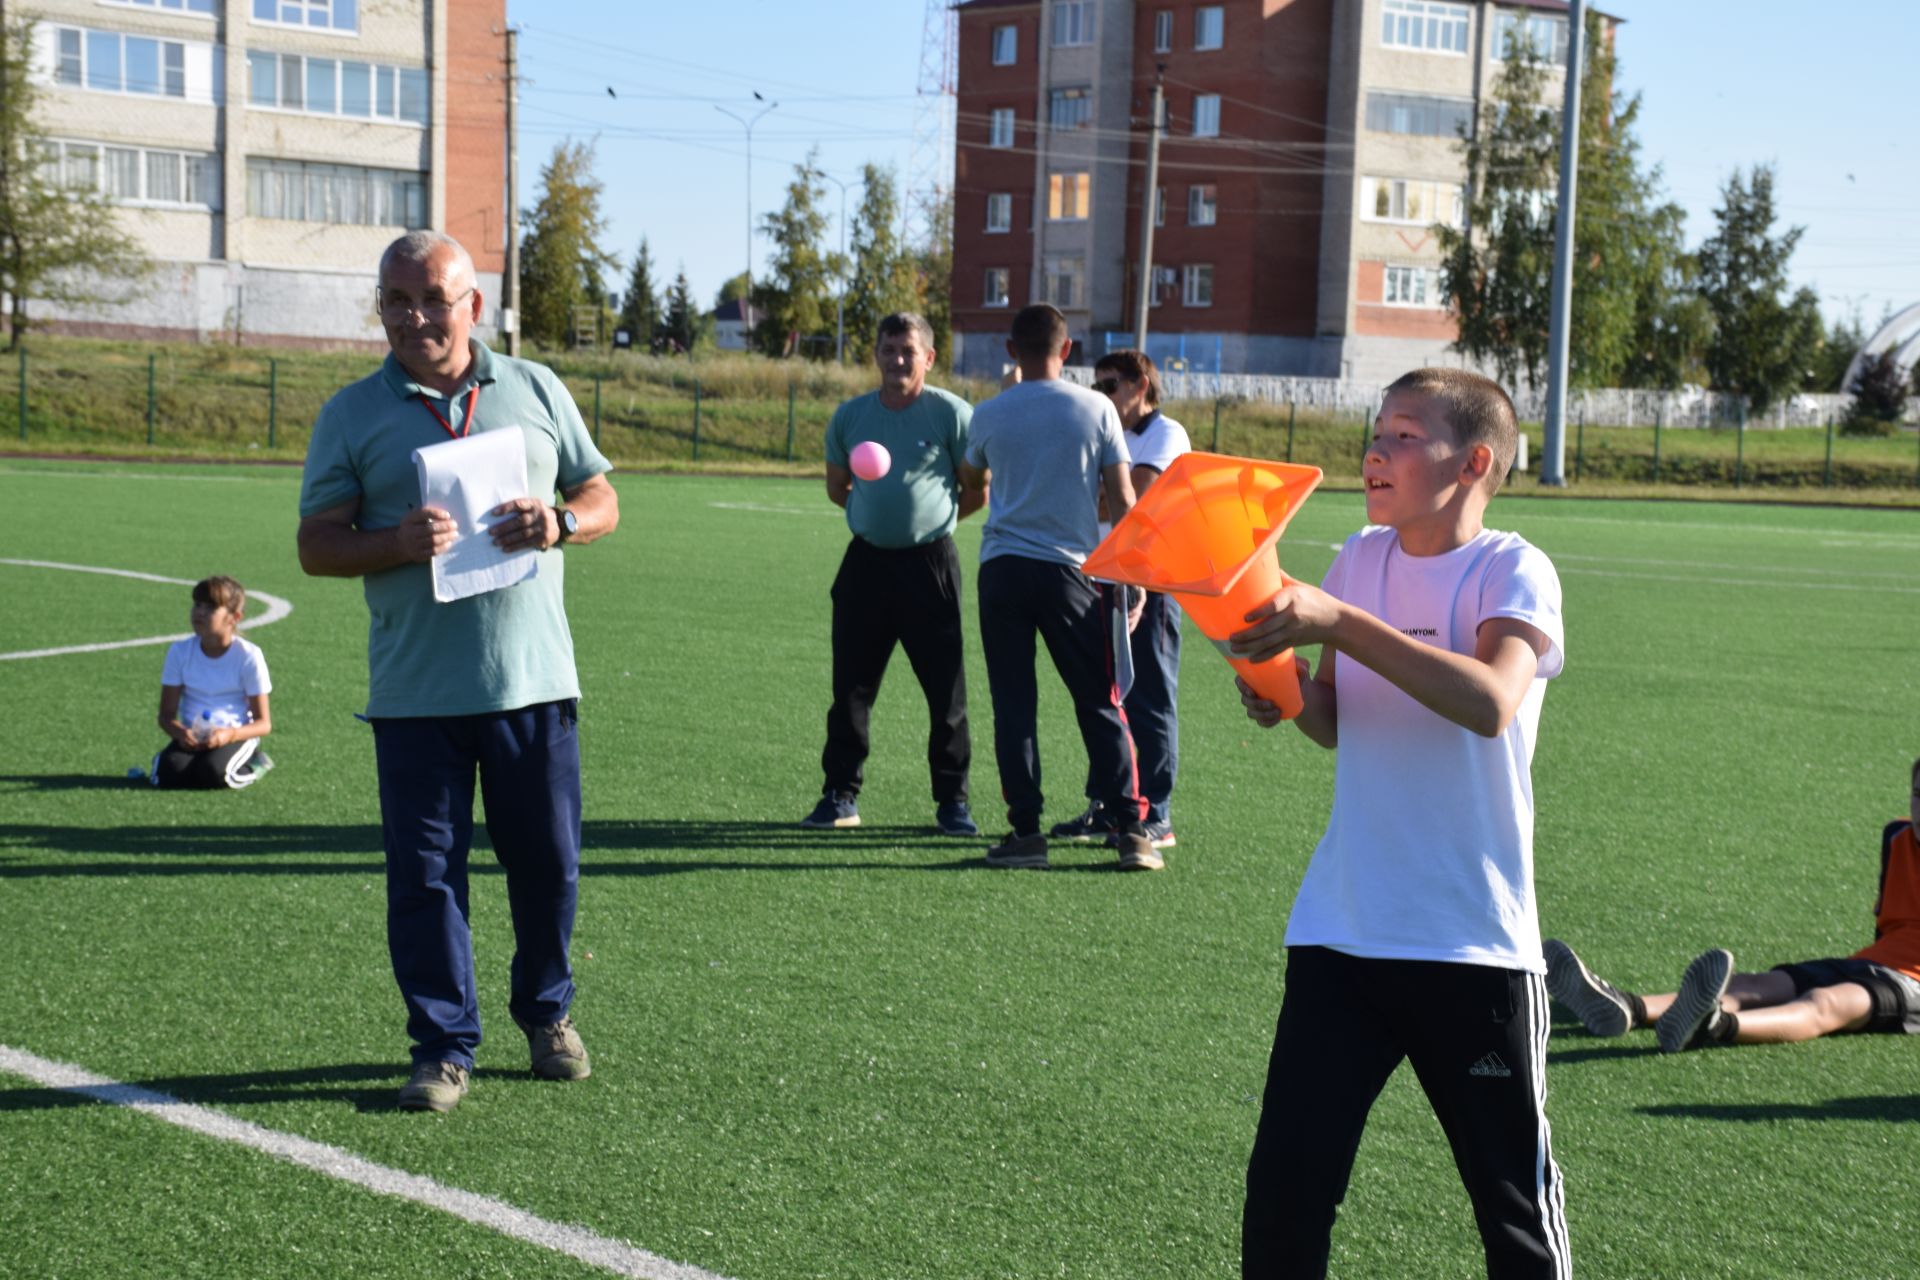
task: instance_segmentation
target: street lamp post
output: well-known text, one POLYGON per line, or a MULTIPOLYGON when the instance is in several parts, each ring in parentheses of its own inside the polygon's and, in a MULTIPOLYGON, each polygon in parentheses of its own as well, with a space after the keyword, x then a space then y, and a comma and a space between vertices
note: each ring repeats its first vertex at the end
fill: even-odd
MULTIPOLYGON (((836 360, 844 365, 844 297, 846 285, 846 276, 849 265, 847 261, 847 233, 846 200, 849 183, 823 171, 815 171, 838 186, 842 195, 840 218, 841 248, 841 259, 836 302, 836 360)), ((855 179, 853 183, 863 183, 863 179, 855 179)))
MULTIPOLYGON (((754 124, 763 116, 778 106, 778 102, 766 102, 765 106, 749 118, 716 104, 715 109, 742 124, 745 131, 746 143, 746 223, 747 227, 746 294, 742 299, 742 315, 743 329, 749 313, 751 293, 751 268, 753 227, 751 183, 752 161, 751 137, 754 124)), ((756 90, 754 96, 757 101, 764 101, 756 90)))

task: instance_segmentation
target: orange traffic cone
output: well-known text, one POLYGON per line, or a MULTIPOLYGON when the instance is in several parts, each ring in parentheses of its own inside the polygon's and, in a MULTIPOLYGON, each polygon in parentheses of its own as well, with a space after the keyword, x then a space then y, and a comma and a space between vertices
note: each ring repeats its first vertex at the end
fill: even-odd
POLYGON ((1291 719, 1301 711, 1302 701, 1291 650, 1258 665, 1228 653, 1227 637, 1247 626, 1243 615, 1274 596, 1286 581, 1274 547, 1292 516, 1323 477, 1319 468, 1190 451, 1175 460, 1084 563, 1083 572, 1089 577, 1140 586, 1172 595, 1248 684, 1291 719))

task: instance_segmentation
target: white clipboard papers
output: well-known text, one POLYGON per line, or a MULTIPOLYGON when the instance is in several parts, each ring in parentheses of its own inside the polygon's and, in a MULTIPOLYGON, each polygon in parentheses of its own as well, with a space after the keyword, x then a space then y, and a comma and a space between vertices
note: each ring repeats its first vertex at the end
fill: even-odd
POLYGON ((524 433, 517 429, 496 429, 415 450, 412 456, 418 470, 423 504, 448 510, 458 531, 451 547, 431 560, 432 585, 435 601, 449 602, 510 586, 538 575, 540 560, 532 548, 510 553, 500 550, 490 537, 491 511, 503 502, 528 496, 524 433))

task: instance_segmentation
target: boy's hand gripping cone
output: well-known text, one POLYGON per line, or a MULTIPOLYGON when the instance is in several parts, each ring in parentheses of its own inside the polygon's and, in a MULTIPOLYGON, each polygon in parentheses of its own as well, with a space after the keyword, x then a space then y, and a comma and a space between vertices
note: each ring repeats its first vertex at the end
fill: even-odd
POLYGON ((1175 460, 1084 563, 1083 572, 1088 576, 1170 593, 1251 687, 1290 719, 1301 711, 1302 700, 1291 649, 1258 665, 1228 653, 1227 637, 1246 628, 1245 613, 1272 598, 1286 582, 1274 548, 1291 517, 1323 477, 1319 468, 1190 451, 1175 460))

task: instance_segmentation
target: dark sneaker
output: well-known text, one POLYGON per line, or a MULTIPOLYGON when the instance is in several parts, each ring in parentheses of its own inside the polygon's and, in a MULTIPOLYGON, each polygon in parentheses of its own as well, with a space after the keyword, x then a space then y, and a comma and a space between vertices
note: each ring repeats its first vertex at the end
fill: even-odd
POLYGON ((1698 1047, 1713 1040, 1724 1015, 1721 1004, 1733 972, 1733 956, 1726 949, 1714 949, 1702 953, 1692 961, 1683 975, 1673 1002, 1656 1024, 1659 1047, 1663 1053, 1675 1053, 1698 1047))
POLYGON ((590 1064, 583 1042, 567 1016, 556 1022, 542 1026, 533 1026, 515 1019, 529 1040, 532 1072, 538 1077, 550 1080, 580 1080, 590 1076, 590 1064))
POLYGON ((1056 824, 1050 830, 1049 835, 1055 839, 1083 843, 1108 840, 1113 834, 1115 825, 1100 802, 1090 802, 1088 809, 1076 818, 1056 824))
POLYGON ((1164 869, 1164 860, 1155 847, 1145 828, 1137 826, 1131 830, 1116 832, 1109 842, 1118 852, 1118 868, 1123 871, 1158 871, 1164 869))
POLYGON ((456 1106, 468 1090, 469 1070, 457 1063, 441 1061, 421 1064, 415 1067, 407 1083, 399 1092, 398 1105, 402 1110, 448 1112, 456 1106))
POLYGON ((1048 869, 1047 837, 1036 832, 1028 835, 1007 834, 998 845, 988 848, 985 861, 988 867, 1002 869, 1048 869))
POLYGON ((936 826, 942 834, 950 836, 975 837, 980 834, 980 829, 971 814, 967 801, 949 801, 938 806, 936 814, 936 826))
POLYGON ((1553 998, 1576 1016, 1590 1034, 1599 1037, 1623 1035, 1632 1025, 1632 1005, 1623 993, 1588 970, 1571 948, 1558 939, 1546 939, 1542 944, 1547 966, 1547 987, 1553 998))
POLYGON ((839 792, 824 794, 812 812, 798 824, 805 829, 821 829, 825 830, 858 827, 861 821, 852 793, 839 792))

